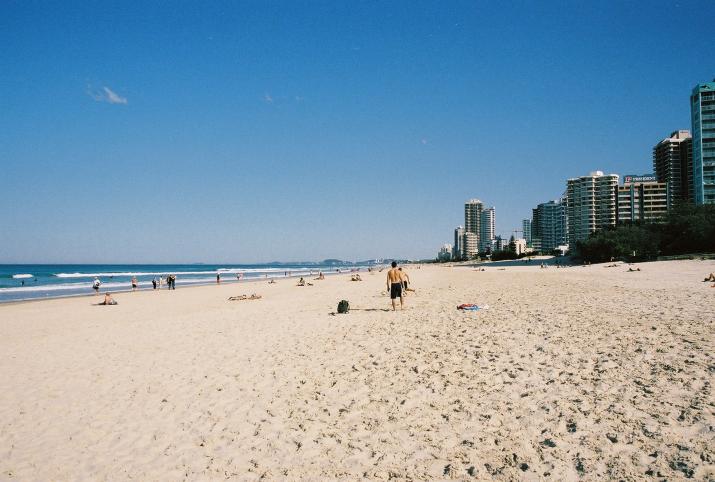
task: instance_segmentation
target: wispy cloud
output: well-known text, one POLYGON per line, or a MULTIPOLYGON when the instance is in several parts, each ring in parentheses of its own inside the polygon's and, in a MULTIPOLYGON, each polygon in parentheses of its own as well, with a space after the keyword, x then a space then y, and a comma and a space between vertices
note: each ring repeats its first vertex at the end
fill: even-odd
POLYGON ((279 106, 283 106, 291 103, 298 104, 306 101, 306 97, 301 95, 290 95, 288 94, 276 95, 266 92, 261 96, 261 101, 267 104, 272 105, 279 106))
POLYGON ((127 99, 124 97, 122 97, 107 87, 105 86, 103 89, 107 97, 108 102, 112 104, 127 104, 127 99))
POLYGON ((421 142, 422 145, 427 145, 429 141, 427 140, 429 139, 423 138, 422 138, 420 142, 421 142))
POLYGON ((97 102, 106 102, 112 104, 127 104, 128 102, 127 98, 121 96, 106 86, 103 86, 100 90, 95 89, 90 85, 88 85, 87 90, 87 94, 97 102))

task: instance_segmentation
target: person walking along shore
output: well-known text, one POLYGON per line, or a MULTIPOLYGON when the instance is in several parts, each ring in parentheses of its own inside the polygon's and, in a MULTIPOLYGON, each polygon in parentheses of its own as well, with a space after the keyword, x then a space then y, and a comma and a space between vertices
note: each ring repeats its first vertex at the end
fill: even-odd
POLYGON ((397 263, 393 261, 391 265, 392 268, 387 272, 387 289, 390 294, 393 311, 396 311, 396 298, 399 297, 401 310, 404 310, 403 289, 403 280, 402 273, 397 268, 397 263))

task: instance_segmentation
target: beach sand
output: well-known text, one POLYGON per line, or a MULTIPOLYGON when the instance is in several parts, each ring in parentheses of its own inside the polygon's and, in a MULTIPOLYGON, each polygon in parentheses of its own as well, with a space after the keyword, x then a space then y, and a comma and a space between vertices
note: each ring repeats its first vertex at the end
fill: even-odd
POLYGON ((640 264, 641 272, 627 273, 628 265, 539 269, 535 266, 478 271, 462 267, 406 267, 417 292, 407 297, 407 311, 390 312, 383 273, 362 273, 363 282, 351 282, 348 275, 335 275, 308 287, 296 287, 294 278, 271 285, 261 282, 117 294, 118 306, 94 306, 100 296, 0 305, 0 480, 183 480, 333 479, 587 480, 656 478, 706 480, 715 478, 715 404, 712 387, 715 374, 715 289, 701 279, 715 269, 714 261, 673 261, 640 264), (455 310, 459 303, 489 304, 488 311, 464 312, 455 310), (226 301, 229 296, 257 292, 264 298, 253 301, 226 301), (331 315, 340 299, 350 300, 350 314, 331 315))

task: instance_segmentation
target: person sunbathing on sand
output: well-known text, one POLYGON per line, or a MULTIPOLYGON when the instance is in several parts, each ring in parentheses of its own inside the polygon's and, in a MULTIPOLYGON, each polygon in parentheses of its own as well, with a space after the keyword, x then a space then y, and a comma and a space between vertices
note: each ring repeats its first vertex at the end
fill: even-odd
POLYGON ((301 277, 298 282, 297 285, 298 286, 305 286, 305 281, 303 277, 301 277))
POLYGON ((715 273, 710 273, 708 277, 707 277, 702 281, 707 282, 715 282, 715 273))
POLYGON ((276 281, 273 279, 271 279, 268 284, 276 284, 276 281))
POLYGON ((632 272, 641 271, 640 268, 638 268, 634 270, 633 268, 630 268, 629 267, 628 272, 632 272))
POLYGON ((324 275, 321 270, 319 273, 319 276, 314 280, 323 280, 325 279, 324 275))
POLYGON ((118 303, 112 298, 110 293, 105 293, 105 297, 103 302, 97 304, 100 305, 117 305, 118 303))
POLYGON ((260 299, 263 297, 260 295, 258 295, 254 293, 250 295, 250 297, 244 294, 244 295, 233 296, 228 298, 228 300, 232 301, 249 300, 255 300, 260 299))
POLYGON ((263 297, 260 295, 258 295, 254 293, 250 295, 250 297, 246 295, 242 295, 229 297, 228 300, 234 301, 241 300, 253 300, 260 299, 263 297))
POLYGON ((351 281, 362 281, 362 280, 359 274, 356 274, 351 277, 351 281))

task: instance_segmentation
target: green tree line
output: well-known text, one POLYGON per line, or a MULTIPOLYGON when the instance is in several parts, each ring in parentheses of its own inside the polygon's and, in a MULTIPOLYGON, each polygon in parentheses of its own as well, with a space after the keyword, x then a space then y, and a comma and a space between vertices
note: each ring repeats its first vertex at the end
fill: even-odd
POLYGON ((715 252, 715 205, 697 205, 683 204, 672 208, 662 222, 649 224, 622 224, 592 233, 587 240, 576 242, 575 255, 585 261, 596 262, 607 261, 611 259, 653 259, 657 256, 715 252))

